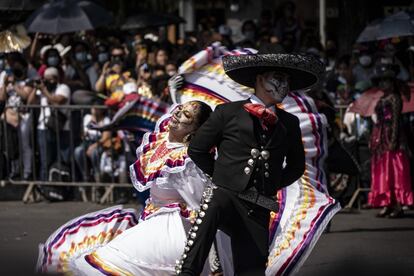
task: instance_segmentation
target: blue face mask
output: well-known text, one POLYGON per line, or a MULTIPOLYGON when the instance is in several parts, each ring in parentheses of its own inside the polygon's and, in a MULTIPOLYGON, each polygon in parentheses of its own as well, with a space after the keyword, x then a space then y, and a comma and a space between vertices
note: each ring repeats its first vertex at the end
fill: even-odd
POLYGON ((87 61, 87 53, 85 52, 79 52, 75 53, 75 58, 78 62, 83 63, 87 61))
POLYGON ((55 56, 51 56, 47 58, 47 64, 52 67, 54 67, 58 65, 60 61, 59 57, 55 56))
POLYGON ((99 53, 97 57, 99 63, 103 64, 104 63, 108 61, 109 59, 109 54, 105 52, 101 53, 99 53))

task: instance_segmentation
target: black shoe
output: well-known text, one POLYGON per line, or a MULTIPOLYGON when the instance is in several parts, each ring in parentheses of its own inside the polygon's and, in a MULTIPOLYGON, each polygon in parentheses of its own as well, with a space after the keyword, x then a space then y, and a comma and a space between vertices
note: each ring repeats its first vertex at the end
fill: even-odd
POLYGON ((404 216, 404 211, 401 209, 397 209, 395 210, 394 210, 390 213, 388 217, 391 218, 400 218, 404 216))
POLYGON ((375 216, 380 218, 387 217, 392 211, 392 209, 388 207, 385 207, 375 216))

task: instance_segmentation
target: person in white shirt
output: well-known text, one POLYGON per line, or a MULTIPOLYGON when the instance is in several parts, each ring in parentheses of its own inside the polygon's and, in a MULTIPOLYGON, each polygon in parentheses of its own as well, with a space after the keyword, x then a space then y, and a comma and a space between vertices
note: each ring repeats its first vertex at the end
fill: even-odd
MULTIPOLYGON (((91 114, 86 114, 83 119, 83 140, 81 144, 75 149, 75 160, 79 170, 82 176, 82 180, 89 181, 90 176, 87 169, 92 167, 95 176, 99 176, 99 168, 100 156, 102 152, 102 145, 106 140, 110 139, 110 131, 101 131, 89 128, 92 125, 101 127, 110 123, 109 117, 105 115, 105 110, 94 106, 91 109, 91 114), (91 165, 86 165, 89 163, 91 165)), ((95 102, 96 105, 101 103, 95 102)))
POLYGON ((49 166, 55 161, 59 159, 57 155, 57 147, 59 147, 60 158, 61 162, 68 162, 69 156, 70 123, 68 119, 67 111, 55 107, 61 105, 69 105, 71 92, 69 87, 66 84, 60 83, 58 69, 54 67, 50 67, 45 70, 43 79, 38 86, 38 90, 29 97, 29 104, 40 104, 41 108, 37 126, 38 141, 40 157, 40 180, 44 181, 47 180, 47 174, 49 166), (52 112, 61 112, 63 115, 58 124, 58 129, 52 129, 49 123, 52 118, 56 119, 56 116, 52 116, 52 112), (57 142, 58 134, 59 136, 59 145, 57 142))

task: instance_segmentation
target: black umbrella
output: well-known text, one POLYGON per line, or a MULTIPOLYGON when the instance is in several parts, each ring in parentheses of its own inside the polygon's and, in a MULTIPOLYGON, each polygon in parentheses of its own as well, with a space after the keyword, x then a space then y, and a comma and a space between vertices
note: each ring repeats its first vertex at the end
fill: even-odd
POLYGON ((43 0, 0 0, 0 10, 3 11, 8 11, 8 12, 12 11, 16 12, 23 11, 32 11, 36 9, 46 2, 43 0))
POLYGON ((128 17, 125 22, 121 27, 122 30, 139 29, 154 27, 166 26, 176 24, 184 23, 186 22, 182 17, 167 14, 145 13, 146 14, 141 14, 133 16, 128 17))
POLYGON ((365 27, 363 31, 360 34, 357 39, 358 44, 359 43, 373 41, 377 40, 378 34, 379 36, 380 30, 381 20, 379 19, 377 19, 365 27))
POLYGON ((382 22, 380 26, 380 32, 378 36, 378 40, 396 37, 410 36, 414 35, 414 26, 413 17, 412 13, 404 11, 396 13, 385 18, 382 22))
POLYGON ((414 35, 414 17, 412 13, 404 11, 399 12, 384 18, 383 20, 377 20, 368 25, 360 34, 357 40, 358 43, 372 41, 381 40, 395 37, 399 37, 410 36, 414 35))
POLYGON ((44 5, 33 13, 25 23, 27 28, 28 32, 36 32, 52 34, 58 34, 93 29, 99 26, 106 25, 112 22, 112 16, 102 7, 92 2, 86 1, 64 0, 54 1, 44 5))

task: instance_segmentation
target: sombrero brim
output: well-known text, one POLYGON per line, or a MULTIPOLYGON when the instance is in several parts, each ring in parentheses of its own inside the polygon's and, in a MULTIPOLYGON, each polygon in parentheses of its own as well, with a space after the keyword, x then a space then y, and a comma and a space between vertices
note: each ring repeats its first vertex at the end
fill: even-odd
POLYGON ((319 82, 325 71, 324 65, 314 57, 294 54, 259 54, 255 55, 224 56, 222 60, 224 69, 227 75, 232 79, 242 85, 253 88, 255 87, 256 79, 256 75, 270 71, 275 71, 287 74, 290 80, 290 89, 293 91, 309 89, 319 82))

